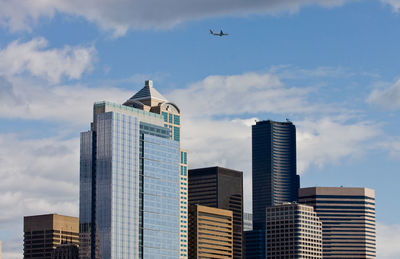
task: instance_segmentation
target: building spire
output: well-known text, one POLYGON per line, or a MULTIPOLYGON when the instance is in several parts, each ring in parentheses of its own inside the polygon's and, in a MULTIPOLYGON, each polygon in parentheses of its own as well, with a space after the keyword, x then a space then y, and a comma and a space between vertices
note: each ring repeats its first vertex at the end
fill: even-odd
POLYGON ((156 90, 153 86, 153 81, 151 80, 146 80, 145 82, 145 86, 128 100, 124 103, 124 105, 136 107, 138 102, 152 107, 157 106, 161 103, 168 102, 168 100, 156 90))

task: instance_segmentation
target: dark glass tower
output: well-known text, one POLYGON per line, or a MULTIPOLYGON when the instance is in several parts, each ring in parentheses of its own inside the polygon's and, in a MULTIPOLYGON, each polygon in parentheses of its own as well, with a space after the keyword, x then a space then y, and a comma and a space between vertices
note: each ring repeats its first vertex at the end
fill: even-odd
POLYGON ((266 212, 267 207, 278 205, 284 202, 298 201, 299 176, 296 173, 296 131, 295 127, 290 121, 284 122, 277 122, 268 120, 258 122, 252 126, 252 168, 253 198, 253 230, 246 234, 249 238, 253 237, 253 243, 245 250, 252 250, 251 253, 247 253, 247 258, 258 259, 264 259, 266 255, 265 250, 266 212))
POLYGON ((253 197, 253 229, 265 229, 266 221, 266 207, 273 206, 286 202, 298 201, 299 176, 296 173, 296 129, 292 122, 277 122, 268 120, 258 122, 252 126, 252 167, 253 197))
POLYGON ((233 211, 233 258, 238 259, 243 258, 242 240, 243 226, 243 176, 242 172, 219 167, 212 167, 208 168, 193 169, 189 170, 189 205, 200 205, 218 208, 233 211))

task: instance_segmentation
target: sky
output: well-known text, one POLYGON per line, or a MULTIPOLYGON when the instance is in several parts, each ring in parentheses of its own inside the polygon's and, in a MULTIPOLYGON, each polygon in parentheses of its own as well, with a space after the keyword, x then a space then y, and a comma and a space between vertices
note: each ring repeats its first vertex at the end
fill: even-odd
POLYGON ((157 90, 180 107, 182 114, 182 146, 189 151, 190 168, 218 165, 244 171, 245 210, 251 213, 251 126, 258 120, 292 121, 297 127, 297 158, 302 187, 325 186, 368 187, 376 191, 377 258, 400 258, 400 187, 400 123, 398 119, 400 114, 400 0, 202 0, 130 0, 64 0, 14 1, 0 0, 0 238, 3 244, 3 259, 23 258, 23 216, 50 213, 78 216, 79 199, 79 133, 89 129, 93 102, 105 100, 122 103, 144 86, 144 80, 152 79, 157 90), (230 36, 218 37, 209 34, 209 29, 226 31, 230 36))

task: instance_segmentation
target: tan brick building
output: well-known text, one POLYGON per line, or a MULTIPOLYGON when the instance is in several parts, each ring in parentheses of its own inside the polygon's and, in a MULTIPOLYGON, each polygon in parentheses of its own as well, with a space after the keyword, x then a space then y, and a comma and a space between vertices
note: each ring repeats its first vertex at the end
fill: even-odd
POLYGON ((233 215, 232 211, 210 207, 199 205, 191 205, 189 208, 189 259, 211 258, 226 259, 233 258, 233 215))

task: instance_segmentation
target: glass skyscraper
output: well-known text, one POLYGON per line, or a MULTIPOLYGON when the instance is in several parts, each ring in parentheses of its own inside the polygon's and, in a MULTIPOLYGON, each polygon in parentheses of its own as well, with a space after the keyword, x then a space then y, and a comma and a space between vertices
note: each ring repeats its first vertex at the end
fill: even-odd
POLYGON ((146 86, 122 105, 103 101, 94 104, 94 114, 91 130, 81 133, 80 222, 80 258, 187 258, 187 237, 182 237, 187 230, 187 193, 182 190, 187 183, 185 168, 187 171, 187 153, 180 149, 180 109, 174 104, 169 102, 152 87, 152 81, 146 81, 146 86))
MULTIPOLYGON (((253 231, 257 232, 257 236, 264 233, 265 235, 266 221, 266 208, 288 202, 297 201, 298 197, 299 179, 296 169, 296 129, 292 122, 278 122, 267 120, 257 122, 252 127, 252 177, 253 217, 253 231)), ((257 245, 263 250, 256 253, 262 256, 256 258, 264 258, 265 243, 257 245)), ((258 240, 265 240, 265 238, 258 238, 258 240)))
POLYGON ((292 202, 298 200, 299 178, 296 171, 296 130, 294 125, 290 122, 277 122, 268 120, 266 121, 258 121, 252 128, 252 171, 253 193, 253 229, 257 229, 264 228, 266 223, 266 207, 278 205, 284 202, 292 202))

